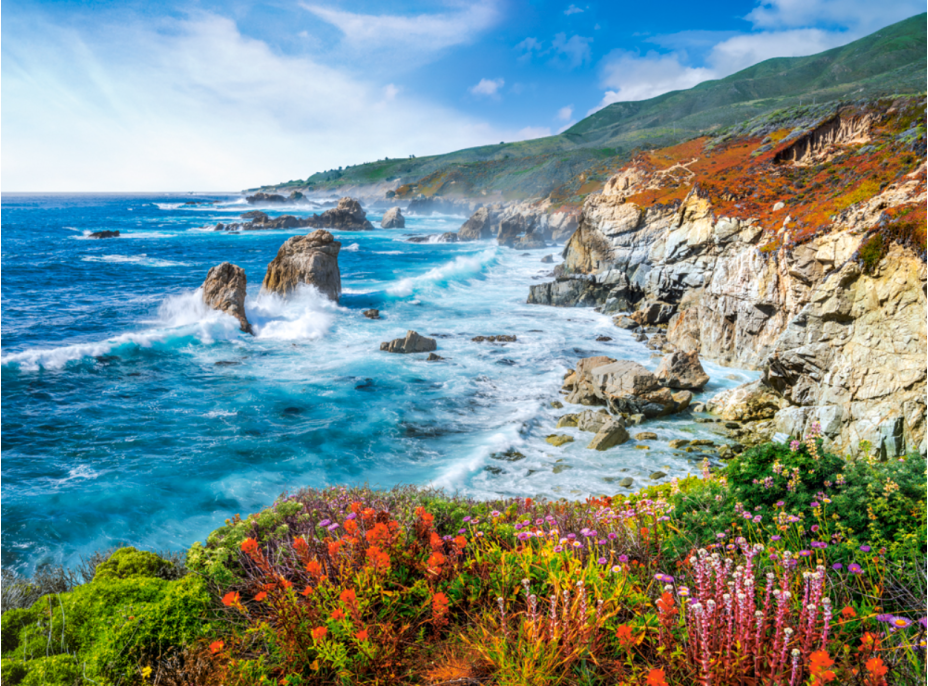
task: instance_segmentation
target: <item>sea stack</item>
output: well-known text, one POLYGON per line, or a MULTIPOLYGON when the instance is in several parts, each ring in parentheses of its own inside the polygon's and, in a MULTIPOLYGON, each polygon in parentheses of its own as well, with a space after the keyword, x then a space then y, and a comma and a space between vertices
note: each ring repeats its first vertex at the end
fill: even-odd
POLYGON ((311 284, 333 301, 338 302, 341 290, 340 275, 337 258, 341 245, 340 241, 335 241, 331 233, 325 230, 319 229, 305 236, 296 236, 289 239, 281 246, 276 257, 269 265, 263 282, 262 291, 286 295, 296 289, 300 283, 311 284))
POLYGON ((381 221, 381 228, 405 228, 405 217, 403 216, 399 207, 393 207, 385 212, 381 221))
POLYGON ((204 303, 209 307, 229 314, 238 320, 242 331, 253 335, 253 331, 245 313, 244 304, 247 282, 244 270, 240 267, 228 262, 224 262, 210 269, 202 286, 204 303))

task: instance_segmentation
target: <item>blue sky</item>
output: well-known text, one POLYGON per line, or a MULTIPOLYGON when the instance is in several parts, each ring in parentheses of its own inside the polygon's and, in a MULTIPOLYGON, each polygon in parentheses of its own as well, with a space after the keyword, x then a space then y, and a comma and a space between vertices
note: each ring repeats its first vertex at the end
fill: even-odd
POLYGON ((484 0, 476 2, 390 2, 309 0, 156 2, 2 0, 2 189, 6 191, 55 191, 230 190, 308 176, 315 171, 382 158, 445 152, 480 144, 555 134, 611 101, 643 99, 727 75, 769 57, 812 54, 845 43, 924 10, 920 0, 774 0, 770 2, 550 2, 546 0, 484 0))

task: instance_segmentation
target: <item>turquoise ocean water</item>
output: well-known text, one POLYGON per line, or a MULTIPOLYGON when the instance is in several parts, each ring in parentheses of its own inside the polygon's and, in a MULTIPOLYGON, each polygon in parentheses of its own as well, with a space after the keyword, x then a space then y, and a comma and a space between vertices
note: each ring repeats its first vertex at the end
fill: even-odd
MULTIPOLYGON (((266 268, 285 239, 307 230, 231 233, 207 230, 249 209, 239 195, 2 195, 2 565, 26 572, 42 561, 72 564, 91 551, 125 543, 156 549, 183 549, 234 514, 256 511, 287 490, 344 483, 431 484, 477 497, 521 495, 574 498, 620 492, 619 479, 630 475, 641 485, 656 468, 675 476, 698 472, 698 457, 668 450, 669 439, 713 434, 687 415, 650 422, 642 428, 660 434, 649 450, 636 450, 634 441, 601 453, 584 448, 590 436, 568 428, 579 440, 559 449, 544 442, 563 410, 552 410, 564 372, 580 358, 598 354, 634 359, 654 369, 659 360, 606 317, 588 309, 562 309, 525 305, 529 285, 549 279, 552 265, 539 262, 548 253, 560 258, 561 247, 521 252, 486 243, 408 243, 409 236, 457 230, 464 217, 408 217, 406 229, 336 233, 344 294, 336 306, 308 288, 287 300, 258 294, 266 268), (203 308, 197 290, 210 267, 224 260, 243 266, 249 279, 247 310, 258 336, 243 335, 231 317, 203 308), (437 338, 442 362, 379 352, 380 342, 404 335, 408 328, 437 338), (473 335, 515 334, 519 341, 503 345, 471 342, 473 335), (118 239, 90 240, 87 232, 119 229, 118 239), (381 310, 383 319, 371 322, 360 313, 371 306, 381 310), (516 461, 496 459, 511 447, 526 456, 516 461), (217 204, 184 206, 192 198, 217 204)), ((702 397, 753 378, 752 373, 705 365, 713 379, 702 397)), ((268 210, 271 215, 311 211, 303 206, 268 210)), ((371 210, 368 215, 377 227, 381 213, 371 210)))

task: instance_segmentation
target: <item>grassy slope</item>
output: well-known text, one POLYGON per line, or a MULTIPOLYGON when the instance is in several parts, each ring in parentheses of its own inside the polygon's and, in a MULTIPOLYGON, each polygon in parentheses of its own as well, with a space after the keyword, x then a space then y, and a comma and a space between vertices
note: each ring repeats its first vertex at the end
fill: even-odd
POLYGON ((561 195, 576 201, 585 194, 584 183, 594 182, 604 173, 599 170, 613 168, 626 161, 634 150, 666 146, 771 111, 812 99, 821 102, 898 93, 916 93, 926 90, 926 14, 921 14, 893 25, 847 45, 808 57, 770 59, 721 80, 705 82, 689 90, 672 92, 645 101, 615 103, 586 118, 562 134, 534 140, 472 148, 447 154, 413 159, 386 160, 353 166, 344 170, 317 173, 306 180, 291 181, 273 188, 309 187, 321 191, 354 185, 369 185, 397 179, 403 184, 420 182, 414 191, 430 195, 469 195, 500 190, 506 197, 542 196, 571 181, 571 187, 561 195))

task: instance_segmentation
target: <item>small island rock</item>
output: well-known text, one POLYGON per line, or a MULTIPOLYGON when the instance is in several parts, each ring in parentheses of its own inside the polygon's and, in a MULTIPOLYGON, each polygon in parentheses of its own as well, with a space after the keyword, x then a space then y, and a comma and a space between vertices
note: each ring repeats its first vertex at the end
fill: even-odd
POLYGON ((202 286, 204 303, 209 307, 229 314, 238 320, 242 331, 253 335, 253 331, 245 313, 244 304, 247 282, 245 273, 242 268, 228 262, 224 262, 210 269, 202 286))
POLYGON ((385 212, 381 221, 381 228, 405 228, 405 217, 403 216, 399 207, 393 207, 385 212))
POLYGON ((296 289, 300 283, 305 283, 316 287, 331 300, 338 302, 341 291, 340 273, 337 258, 341 245, 327 230, 317 230, 307 235, 290 237, 281 247, 275 259, 269 264, 262 286, 262 291, 286 295, 296 289))
POLYGON ((395 353, 409 354, 410 353, 430 352, 437 349, 437 345, 435 339, 422 336, 414 331, 408 331, 405 338, 399 338, 392 341, 381 343, 380 350, 395 353))

